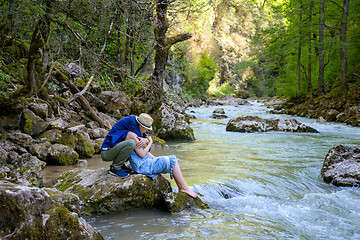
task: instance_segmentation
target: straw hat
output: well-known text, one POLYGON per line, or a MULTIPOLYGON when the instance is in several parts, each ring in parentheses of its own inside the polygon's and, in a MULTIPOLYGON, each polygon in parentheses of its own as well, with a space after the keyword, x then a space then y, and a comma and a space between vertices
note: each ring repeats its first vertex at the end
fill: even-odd
POLYGON ((152 130, 152 126, 151 126, 153 122, 153 120, 151 116, 145 113, 142 113, 138 116, 136 116, 136 120, 138 123, 139 124, 145 128, 149 130, 152 130))

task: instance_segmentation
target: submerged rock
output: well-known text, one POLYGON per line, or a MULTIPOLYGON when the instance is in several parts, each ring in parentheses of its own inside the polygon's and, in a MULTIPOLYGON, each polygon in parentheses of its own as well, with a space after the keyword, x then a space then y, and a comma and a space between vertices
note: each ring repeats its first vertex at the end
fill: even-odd
POLYGON ((216 119, 228 118, 227 117, 225 113, 225 110, 222 108, 218 108, 214 110, 213 113, 212 117, 216 119))
POLYGON ((0 221, 0 239, 96 239, 104 239, 101 235, 94 230, 92 226, 85 221, 78 213, 69 211, 69 209, 56 201, 43 189, 35 187, 29 187, 4 181, 0 181, 0 204, 1 208, 0 221))
POLYGON ((294 119, 280 119, 278 118, 264 119, 257 116, 246 116, 244 117, 239 117, 235 119, 231 119, 227 124, 226 131, 241 132, 260 132, 275 131, 298 132, 318 132, 317 130, 304 124, 300 123, 294 119))
POLYGON ((321 174, 325 182, 333 184, 336 186, 355 186, 360 187, 360 146, 350 146, 338 145, 329 150, 326 156, 321 170, 321 174))
POLYGON ((125 179, 109 174, 107 169, 102 168, 95 170, 72 170, 65 173, 58 177, 56 181, 49 186, 57 189, 66 193, 72 193, 78 195, 82 202, 81 207, 82 212, 88 214, 121 212, 127 210, 140 208, 147 209, 155 208, 171 212, 178 211, 194 207, 203 208, 207 207, 200 198, 195 200, 189 196, 185 196, 182 201, 175 201, 171 195, 178 194, 173 192, 169 181, 159 174, 154 180, 142 174, 133 174, 125 179))

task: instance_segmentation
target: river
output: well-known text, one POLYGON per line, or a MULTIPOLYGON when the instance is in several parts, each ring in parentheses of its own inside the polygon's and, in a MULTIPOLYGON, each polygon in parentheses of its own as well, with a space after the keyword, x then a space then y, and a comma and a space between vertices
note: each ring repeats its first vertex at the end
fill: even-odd
POLYGON ((190 121, 196 138, 195 142, 168 142, 170 148, 157 153, 163 155, 176 154, 180 159, 180 164, 187 184, 211 207, 206 210, 170 214, 154 210, 131 211, 117 214, 93 217, 86 219, 107 239, 267 239, 360 239, 360 189, 336 187, 323 182, 320 173, 323 161, 327 153, 334 145, 343 144, 351 145, 360 144, 360 129, 338 123, 319 123, 313 119, 294 117, 299 121, 316 129, 320 133, 286 133, 282 132, 250 133, 229 132, 225 130, 228 120, 243 115, 252 115, 268 118, 273 117, 288 118, 293 116, 268 114, 270 109, 253 100, 250 105, 238 106, 220 106, 226 111, 227 119, 217 120, 210 118, 216 106, 192 108, 187 109, 187 113, 196 117, 190 121))

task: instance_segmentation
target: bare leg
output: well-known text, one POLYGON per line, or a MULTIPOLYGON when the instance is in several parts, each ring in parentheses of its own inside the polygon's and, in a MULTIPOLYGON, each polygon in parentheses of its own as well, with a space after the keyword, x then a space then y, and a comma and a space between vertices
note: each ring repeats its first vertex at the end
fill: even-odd
POLYGON ((180 169, 178 162, 177 161, 173 170, 173 175, 176 183, 179 189, 179 192, 181 192, 185 193, 194 198, 198 197, 197 196, 197 194, 190 189, 186 184, 180 169))

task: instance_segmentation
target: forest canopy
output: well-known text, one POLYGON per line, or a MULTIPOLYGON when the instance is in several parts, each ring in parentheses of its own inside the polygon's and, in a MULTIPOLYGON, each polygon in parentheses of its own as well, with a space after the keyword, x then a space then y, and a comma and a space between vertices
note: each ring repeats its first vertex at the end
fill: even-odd
POLYGON ((87 79, 104 89, 118 89, 130 95, 135 95, 155 81, 162 88, 162 78, 169 75, 155 69, 166 68, 166 72, 173 72, 182 77, 183 96, 189 98, 205 98, 209 96, 266 97, 278 96, 287 97, 314 96, 345 94, 359 88, 359 75, 360 31, 358 26, 360 20, 359 1, 339 0, 326 1, 298 0, 277 1, 255 0, 179 0, 175 1, 137 0, 81 0, 77 1, 63 0, 5 0, 0 3, 1 18, 0 25, 0 90, 4 92, 1 96, 1 101, 8 101, 12 95, 40 94, 41 87, 52 82, 47 78, 57 63, 64 64, 74 62, 85 68, 88 74, 87 79), (165 28, 160 29, 159 10, 166 13, 165 28), (164 50, 161 56, 166 60, 159 64, 159 53, 164 50))

